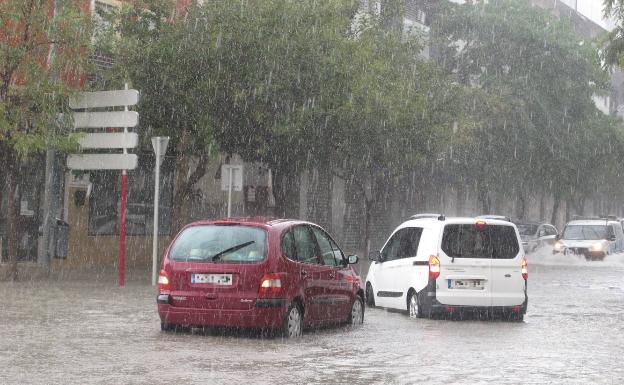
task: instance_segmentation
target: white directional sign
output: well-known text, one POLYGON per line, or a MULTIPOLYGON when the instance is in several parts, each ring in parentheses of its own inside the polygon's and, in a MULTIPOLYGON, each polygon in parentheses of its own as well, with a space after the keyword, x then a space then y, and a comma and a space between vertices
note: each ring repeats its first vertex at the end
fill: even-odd
POLYGON ((138 143, 138 133, 90 133, 81 138, 79 141, 81 148, 86 149, 108 149, 131 148, 135 148, 138 143))
POLYGON ((139 99, 139 91, 132 89, 127 90, 102 91, 94 92, 89 92, 77 93, 69 98, 69 105, 71 109, 83 109, 103 107, 125 106, 129 106, 137 104, 139 99))
POLYGON ((67 163, 68 168, 75 170, 130 170, 136 168, 138 159, 136 154, 73 154, 68 156, 67 163))
POLYGON ((106 112, 77 112, 73 114, 74 118, 74 128, 92 128, 115 127, 135 127, 138 123, 138 112, 134 111, 110 111, 106 112))
POLYGON ((230 184, 230 174, 232 178, 231 183, 232 191, 242 191, 243 181, 243 165, 235 165, 223 164, 221 171, 221 191, 228 191, 230 184))

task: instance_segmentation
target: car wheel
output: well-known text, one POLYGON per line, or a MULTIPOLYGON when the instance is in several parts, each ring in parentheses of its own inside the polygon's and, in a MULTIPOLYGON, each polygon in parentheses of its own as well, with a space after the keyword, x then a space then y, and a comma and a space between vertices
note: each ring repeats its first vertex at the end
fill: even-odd
POLYGON ((165 322, 161 322, 161 331, 168 332, 172 332, 176 331, 177 327, 177 325, 171 324, 165 322))
POLYGON ((290 338, 296 338, 301 337, 303 329, 303 318, 301 309, 297 303, 293 303, 288 309, 284 321, 282 333, 283 337, 290 338))
POLYGON ((419 300, 418 295, 413 289, 409 292, 407 304, 409 315, 412 318, 422 318, 423 316, 423 311, 420 305, 420 301, 419 300))
POLYGON ((364 303, 361 296, 357 295, 352 305, 351 310, 348 316, 347 323, 351 325, 355 326, 363 324, 364 320, 364 303))
POLYGON ((375 306, 375 302, 373 289, 371 284, 369 283, 371 282, 367 282, 366 287, 366 305, 370 307, 374 307, 375 306))

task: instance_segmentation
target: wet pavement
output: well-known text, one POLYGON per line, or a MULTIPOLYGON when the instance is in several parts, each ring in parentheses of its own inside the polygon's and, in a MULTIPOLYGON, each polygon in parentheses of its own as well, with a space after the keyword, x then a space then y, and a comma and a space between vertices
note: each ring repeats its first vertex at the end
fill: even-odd
POLYGON ((155 289, 149 285, 149 279, 130 281, 124 289, 115 287, 114 275, 105 275, 88 279, 32 281, 16 283, 0 282, 0 384, 292 384, 411 384, 434 383, 532 384, 553 383, 580 384, 593 383, 624 384, 624 256, 613 256, 602 262, 588 262, 578 259, 531 256, 529 275, 529 309, 524 322, 433 320, 410 319, 405 314, 377 309, 367 309, 363 326, 353 329, 343 326, 308 332, 298 341, 244 334, 212 332, 165 333, 160 331, 155 302, 155 289))

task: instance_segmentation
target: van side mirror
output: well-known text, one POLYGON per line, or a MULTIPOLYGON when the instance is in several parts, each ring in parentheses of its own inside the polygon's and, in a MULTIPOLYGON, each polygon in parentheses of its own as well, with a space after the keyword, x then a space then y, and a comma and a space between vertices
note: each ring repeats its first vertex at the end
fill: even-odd
POLYGON ((368 258, 370 261, 381 262, 382 260, 382 255, 380 251, 376 251, 369 253, 368 258))

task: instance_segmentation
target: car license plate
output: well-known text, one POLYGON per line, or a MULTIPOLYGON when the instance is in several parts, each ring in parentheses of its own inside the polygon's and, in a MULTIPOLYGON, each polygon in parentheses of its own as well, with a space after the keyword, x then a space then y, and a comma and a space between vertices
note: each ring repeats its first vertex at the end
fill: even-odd
POLYGON ((468 279, 460 280, 448 279, 448 289, 458 289, 479 290, 483 290, 484 288, 482 279, 468 279))
POLYGON ((226 285, 232 285, 232 274, 199 274, 193 273, 195 274, 191 274, 191 283, 196 284, 202 284, 207 283, 205 284, 226 285))

